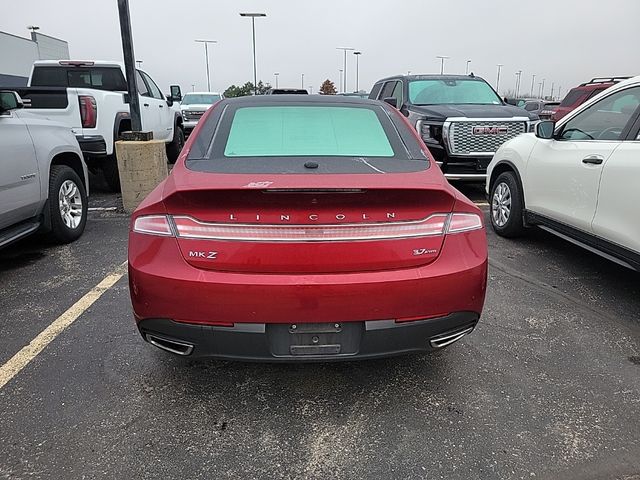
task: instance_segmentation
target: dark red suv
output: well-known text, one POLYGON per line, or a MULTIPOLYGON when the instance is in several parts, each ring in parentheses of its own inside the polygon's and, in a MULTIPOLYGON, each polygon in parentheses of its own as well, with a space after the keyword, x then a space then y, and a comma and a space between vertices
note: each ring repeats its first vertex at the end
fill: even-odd
POLYGON ((551 118, 553 121, 557 121, 594 96, 615 84, 631 77, 597 77, 570 90, 560 104, 551 118))

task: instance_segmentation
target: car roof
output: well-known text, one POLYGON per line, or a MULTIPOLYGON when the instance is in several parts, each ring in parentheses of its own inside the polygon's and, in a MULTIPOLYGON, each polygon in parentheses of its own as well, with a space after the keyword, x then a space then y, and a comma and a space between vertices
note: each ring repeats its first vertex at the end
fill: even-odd
POLYGON ((294 103, 298 104, 303 103, 307 103, 311 105, 328 104, 348 104, 377 106, 384 105, 381 101, 365 99, 358 97, 352 97, 332 95, 257 95, 255 96, 247 96, 232 98, 227 98, 222 101, 226 102, 230 102, 247 105, 264 105, 294 103))
POLYGON ((467 80, 472 79, 470 80, 486 81, 481 77, 473 75, 453 75, 431 74, 416 74, 414 75, 398 75, 384 78, 377 81, 376 83, 392 80, 405 79, 409 81, 416 80, 461 80, 465 79, 467 80))
POLYGON ((79 60, 62 59, 58 60, 38 60, 34 62, 34 65, 39 66, 65 66, 65 64, 74 64, 87 63, 87 66, 113 66, 122 67, 122 63, 117 61, 95 60, 79 60))

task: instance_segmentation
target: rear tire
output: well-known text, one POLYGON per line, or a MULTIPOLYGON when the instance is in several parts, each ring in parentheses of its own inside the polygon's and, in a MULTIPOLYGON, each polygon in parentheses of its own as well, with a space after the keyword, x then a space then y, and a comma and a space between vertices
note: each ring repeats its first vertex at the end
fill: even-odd
POLYGON ((166 149, 168 161, 171 165, 175 163, 185 143, 185 135, 181 126, 175 125, 174 130, 174 136, 172 142, 168 144, 166 149))
POLYGON ((520 184, 514 172, 508 171, 499 175, 493 184, 490 193, 490 217, 493 230, 499 235, 503 237, 511 238, 519 236, 523 234, 525 230, 523 218, 524 212, 524 205, 522 191, 520 184))
POLYGON ((119 173, 116 155, 114 151, 114 154, 104 159, 101 168, 104 178, 109 188, 113 192, 120 192, 121 189, 119 173))
POLYGON ((68 243, 74 241, 82 235, 86 224, 88 208, 88 202, 85 187, 76 172, 71 168, 65 165, 53 165, 50 170, 49 189, 49 211, 51 222, 51 239, 58 243, 68 243))

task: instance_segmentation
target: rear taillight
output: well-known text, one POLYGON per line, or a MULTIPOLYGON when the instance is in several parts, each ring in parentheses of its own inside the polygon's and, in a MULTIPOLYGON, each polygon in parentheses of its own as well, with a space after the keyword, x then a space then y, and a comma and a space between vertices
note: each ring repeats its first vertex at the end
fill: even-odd
POLYGON ((179 216, 169 217, 162 215, 141 216, 135 220, 133 230, 139 233, 166 236, 174 236, 172 222, 177 237, 184 238, 229 241, 280 242, 307 242, 360 241, 434 236, 465 232, 482 228, 482 220, 478 215, 470 213, 462 213, 446 214, 433 214, 425 219, 417 221, 366 224, 320 225, 275 225, 212 223, 202 222, 188 216, 179 216))
POLYGON ((451 215, 449 224, 447 229, 447 233, 458 233, 465 232, 482 228, 482 220, 478 215, 470 213, 455 213, 451 215))
POLYGON ((79 100, 82 128, 95 128, 97 120, 97 107, 96 102, 94 97, 87 95, 79 95, 79 100))
POLYGON ((167 236, 174 236, 167 216, 163 215, 150 215, 148 216, 143 216, 136 218, 133 228, 135 232, 154 235, 167 236))

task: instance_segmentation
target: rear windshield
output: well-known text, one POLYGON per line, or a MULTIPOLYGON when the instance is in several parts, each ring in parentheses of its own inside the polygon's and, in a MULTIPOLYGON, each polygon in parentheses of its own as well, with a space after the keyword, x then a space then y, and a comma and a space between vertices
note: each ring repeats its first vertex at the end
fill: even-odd
POLYGON ((291 97, 266 96, 258 99, 223 100, 204 121, 193 141, 185 164, 190 170, 223 173, 278 173, 311 175, 316 174, 377 174, 421 171, 429 168, 428 159, 411 129, 386 105, 349 100, 344 102, 324 101, 317 97, 308 96, 303 100, 295 100, 291 97))
POLYGON ((412 104, 419 105, 446 104, 484 104, 501 105, 502 101, 489 85, 485 82, 481 80, 463 79, 427 79, 423 80, 417 80, 409 82, 409 99, 412 104))
POLYGON ((567 94, 560 104, 560 106, 565 107, 570 107, 577 103, 582 101, 584 96, 585 98, 587 94, 584 90, 578 89, 573 89, 567 94))
POLYGON ((374 157, 394 157, 394 151, 376 113, 370 109, 362 108, 315 106, 258 106, 238 108, 234 114, 224 150, 224 157, 325 156, 374 157))
POLYGON ((31 86, 61 87, 84 88, 90 88, 111 91, 127 91, 126 81, 120 67, 91 67, 39 66, 34 68, 31 81, 31 86))

